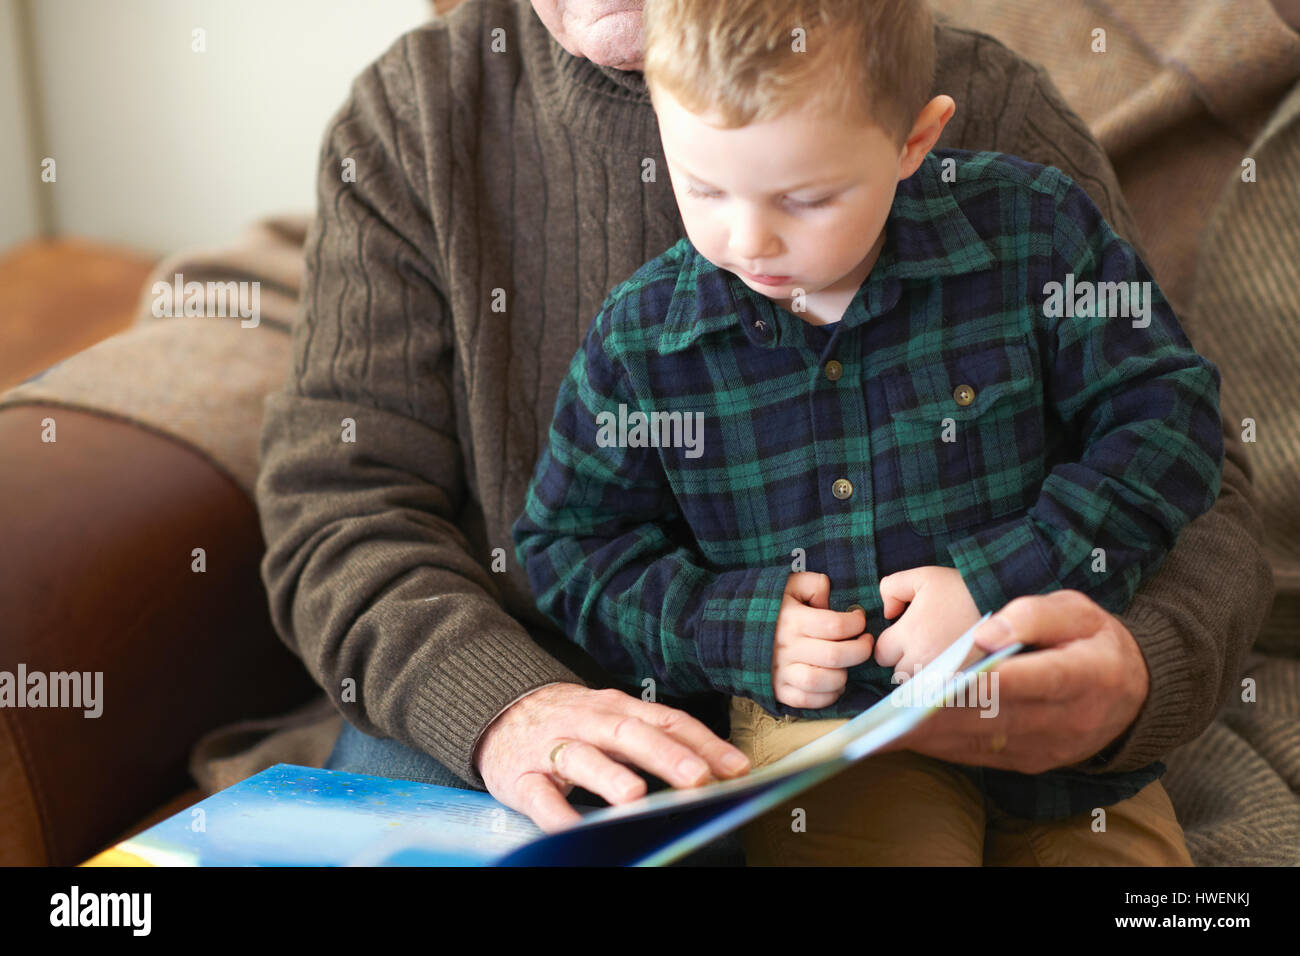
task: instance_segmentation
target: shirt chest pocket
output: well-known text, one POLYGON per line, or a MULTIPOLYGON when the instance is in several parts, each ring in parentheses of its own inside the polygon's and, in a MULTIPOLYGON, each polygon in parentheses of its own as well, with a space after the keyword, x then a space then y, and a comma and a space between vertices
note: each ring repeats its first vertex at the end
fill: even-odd
POLYGON ((1036 372, 1037 362, 1026 344, 1018 341, 894 371, 882 376, 890 412, 898 490, 908 525, 920 535, 945 535, 1029 508, 1037 498, 1044 475, 1044 414, 1042 388, 1036 372))

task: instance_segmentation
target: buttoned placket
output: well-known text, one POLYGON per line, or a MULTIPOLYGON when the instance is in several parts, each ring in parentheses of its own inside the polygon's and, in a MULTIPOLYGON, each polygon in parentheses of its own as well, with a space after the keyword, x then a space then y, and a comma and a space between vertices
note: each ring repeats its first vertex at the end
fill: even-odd
POLYGON ((808 410, 813 462, 809 478, 821 503, 823 548, 828 562, 823 570, 831 580, 830 608, 837 610, 863 609, 868 617, 880 609, 879 592, 865 592, 858 584, 877 580, 878 572, 874 540, 874 515, 868 417, 863 386, 860 330, 845 326, 851 310, 862 310, 861 296, 855 298, 819 353, 810 347, 799 317, 767 300, 749 320, 745 331, 753 344, 767 348, 785 347, 803 350, 809 357, 810 381, 808 410), (837 435, 837 421, 843 421, 843 435, 837 435))
MULTIPOLYGON (((837 610, 863 609, 869 618, 879 607, 879 594, 866 592, 860 582, 873 582, 878 578, 874 542, 874 499, 869 442, 869 428, 865 392, 862 386, 861 330, 845 324, 846 313, 817 357, 810 395, 810 412, 823 512, 823 535, 831 584, 830 607, 837 610)), ((849 309, 861 308, 856 297, 849 309)))

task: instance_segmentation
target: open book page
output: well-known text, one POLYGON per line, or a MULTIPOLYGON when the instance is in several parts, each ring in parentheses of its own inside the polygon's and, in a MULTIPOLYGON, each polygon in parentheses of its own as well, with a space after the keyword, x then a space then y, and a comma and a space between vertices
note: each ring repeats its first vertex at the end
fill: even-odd
POLYGON ((328 866, 377 863, 405 848, 417 848, 423 865, 488 865, 513 849, 541 837, 543 832, 524 816, 508 809, 485 793, 279 763, 154 826, 115 848, 154 865, 205 866, 328 866))

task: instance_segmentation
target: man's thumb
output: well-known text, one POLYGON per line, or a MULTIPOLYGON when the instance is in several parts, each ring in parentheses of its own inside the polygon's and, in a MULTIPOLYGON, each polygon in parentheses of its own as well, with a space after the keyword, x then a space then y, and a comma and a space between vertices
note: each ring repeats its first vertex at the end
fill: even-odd
POLYGON ((1007 604, 976 630, 974 638, 976 645, 991 653, 1013 642, 1039 646, 1051 646, 1091 636, 1102 628, 1109 614, 1085 594, 1076 590, 1059 590, 1045 594, 1017 597, 1007 604))

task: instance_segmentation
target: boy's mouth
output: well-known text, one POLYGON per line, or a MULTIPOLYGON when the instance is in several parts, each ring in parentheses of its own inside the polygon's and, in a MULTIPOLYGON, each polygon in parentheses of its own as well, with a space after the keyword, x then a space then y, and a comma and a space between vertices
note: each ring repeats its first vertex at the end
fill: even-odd
POLYGON ((776 286, 787 284, 791 277, 789 276, 778 276, 755 274, 741 270, 741 274, 745 277, 757 283, 765 285, 776 286))

